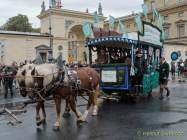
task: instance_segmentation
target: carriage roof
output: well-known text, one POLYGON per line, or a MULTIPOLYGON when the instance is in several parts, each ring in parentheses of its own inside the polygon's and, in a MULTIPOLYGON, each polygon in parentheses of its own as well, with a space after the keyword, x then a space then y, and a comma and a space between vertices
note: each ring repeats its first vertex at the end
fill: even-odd
MULTIPOLYGON (((163 46, 153 44, 148 41, 140 41, 139 38, 140 34, 141 33, 137 32, 128 33, 128 39, 127 37, 123 37, 123 34, 121 34, 115 31, 106 30, 106 29, 97 28, 93 28, 93 32, 94 38, 87 38, 85 45, 88 47, 95 47, 100 48, 104 47, 113 48, 123 48, 130 49, 133 44, 136 47, 142 47, 142 46, 146 47, 150 46, 154 48, 161 49, 162 47, 163 46)), ((156 26, 150 25, 154 27, 156 26)), ((147 24, 146 22, 145 24, 147 24)))
POLYGON ((86 46, 89 47, 98 47, 102 48, 103 47, 120 48, 125 48, 130 49, 132 45, 137 46, 138 43, 141 46, 151 46, 155 48, 161 49, 163 47, 161 46, 152 44, 148 42, 141 41, 125 38, 124 38, 121 36, 109 36, 107 37, 101 37, 92 39, 88 39, 86 42, 86 46))
POLYGON ((91 47, 103 47, 101 46, 110 47, 114 47, 119 48, 123 47, 128 48, 132 45, 135 44, 135 46, 138 42, 137 40, 133 40, 125 38, 123 38, 120 36, 109 36, 107 37, 102 37, 98 38, 90 39, 86 42, 86 46, 91 47))

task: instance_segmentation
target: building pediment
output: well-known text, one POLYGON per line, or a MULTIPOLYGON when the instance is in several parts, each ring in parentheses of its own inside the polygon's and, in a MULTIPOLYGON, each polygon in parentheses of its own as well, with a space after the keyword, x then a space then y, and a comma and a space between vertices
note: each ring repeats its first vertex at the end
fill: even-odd
MULTIPOLYGON (((37 16, 39 19, 42 19, 51 15, 59 15, 65 17, 71 17, 84 18, 82 19, 86 18, 89 19, 93 19, 94 14, 93 13, 89 13, 77 11, 65 9, 58 9, 53 8, 46 10, 47 11, 41 13, 41 14, 37 16)), ((103 21, 108 17, 106 17, 99 15, 100 19, 102 19, 103 21)))
POLYGON ((187 20, 179 20, 174 23, 178 24, 187 22, 187 20))
POLYGON ((171 26, 171 23, 168 23, 166 22, 162 25, 165 27, 171 26))
POLYGON ((51 48, 49 46, 45 45, 41 45, 34 48, 37 50, 51 50, 51 48))

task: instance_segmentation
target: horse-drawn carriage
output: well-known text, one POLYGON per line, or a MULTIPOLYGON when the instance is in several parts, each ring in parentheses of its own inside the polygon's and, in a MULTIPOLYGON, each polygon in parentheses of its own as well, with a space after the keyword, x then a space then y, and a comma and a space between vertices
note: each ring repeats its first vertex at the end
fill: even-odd
POLYGON ((89 61, 93 68, 95 68, 100 74, 101 79, 100 84, 100 89, 106 93, 120 93, 120 95, 151 95, 151 90, 159 86, 159 75, 156 69, 159 65, 159 60, 162 54, 162 50, 161 31, 156 27, 149 23, 144 22, 144 30, 143 34, 137 33, 129 34, 129 38, 123 36, 117 33, 113 34, 109 31, 108 34, 102 32, 105 31, 101 29, 97 31, 95 38, 88 38, 86 42, 86 46, 89 50, 89 61))
POLYGON ((144 23, 144 36, 138 33, 136 38, 123 38, 120 34, 110 31, 106 35, 106 30, 102 36, 102 29, 99 29, 98 37, 86 40, 86 45, 89 50, 89 59, 90 63, 93 68, 86 67, 75 70, 76 74, 73 77, 72 71, 65 66, 62 71, 65 74, 59 76, 59 67, 55 64, 45 64, 41 65, 29 64, 20 69, 17 74, 17 78, 20 88, 21 96, 26 96, 27 95, 31 97, 35 96, 34 98, 37 103, 36 110, 36 117, 37 125, 41 125, 42 121, 39 111, 42 109, 43 117, 44 121, 46 117, 44 106, 45 97, 52 95, 56 105, 57 117, 55 127, 59 128, 60 126, 61 99, 64 98, 66 101, 65 113, 69 113, 71 109, 75 114, 79 122, 85 121, 92 104, 93 106, 93 115, 97 115, 97 99, 99 91, 99 86, 102 91, 109 93, 117 92, 123 95, 129 94, 133 95, 134 92, 130 92, 137 87, 144 95, 148 95, 152 90, 158 86, 158 73, 155 69, 159 64, 159 60, 161 56, 162 48, 162 42, 160 41, 161 31, 152 25, 144 23), (76 109, 76 97, 82 95, 80 94, 85 93, 89 96, 87 107, 83 115, 76 109), (154 31, 155 33, 154 37, 151 36, 154 31), (93 63, 94 57, 96 63, 93 63), (62 80, 62 84, 58 82, 62 80), (60 77, 64 78, 59 80, 60 77), (139 57, 141 54, 141 60, 139 57), (99 74, 95 71, 99 71, 99 74), (52 85, 52 88, 49 86, 52 85))

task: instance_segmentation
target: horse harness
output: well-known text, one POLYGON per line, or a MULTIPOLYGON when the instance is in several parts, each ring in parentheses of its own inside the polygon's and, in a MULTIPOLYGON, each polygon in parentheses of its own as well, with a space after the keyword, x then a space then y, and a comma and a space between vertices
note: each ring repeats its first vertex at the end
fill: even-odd
MULTIPOLYGON (((25 89, 31 91, 36 94, 31 95, 34 97, 29 97, 33 100, 37 100, 37 98, 39 98, 43 101, 45 101, 47 97, 51 96, 56 89, 60 87, 70 87, 71 91, 76 95, 74 97, 80 96, 86 100, 87 100, 80 91, 84 91, 87 92, 92 93, 94 92, 88 89, 85 89, 81 88, 81 81, 78 74, 78 69, 69 69, 67 72, 68 79, 68 83, 65 83, 64 80, 64 75, 65 73, 61 71, 57 72, 60 74, 57 76, 61 78, 56 78, 54 77, 51 83, 50 82, 47 86, 40 88, 33 88, 25 89)), ((92 78, 90 70, 89 72, 88 70, 87 75, 90 81, 91 82, 93 78, 92 78)), ((44 78, 44 76, 33 76, 36 78, 44 78)), ((20 87, 20 89, 23 89, 23 87, 20 87)))
MULTIPOLYGON (((84 96, 81 91, 89 93, 93 93, 93 91, 90 91, 92 90, 82 88, 81 85, 82 84, 78 73, 78 68, 74 68, 76 69, 72 69, 68 70, 67 74, 68 76, 69 85, 72 92, 76 94, 74 97, 77 98, 75 97, 80 96, 87 101, 88 101, 88 99, 84 97, 84 96)), ((90 81, 91 82, 93 78, 92 79, 91 72, 92 71, 88 71, 87 74, 88 78, 90 81)), ((91 84, 92 86, 92 83, 91 84)))

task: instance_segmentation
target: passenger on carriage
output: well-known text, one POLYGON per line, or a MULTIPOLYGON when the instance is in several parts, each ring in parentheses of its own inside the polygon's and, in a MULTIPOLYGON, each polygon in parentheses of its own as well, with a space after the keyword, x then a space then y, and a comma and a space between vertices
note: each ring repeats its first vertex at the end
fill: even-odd
POLYGON ((143 77, 145 70, 143 63, 143 59, 141 51, 138 50, 136 53, 136 57, 134 65, 136 70, 135 71, 135 76, 132 76, 132 87, 135 87, 132 89, 135 89, 135 94, 140 94, 141 92, 141 88, 143 77))
POLYGON ((99 53, 98 51, 98 56, 96 60, 95 59, 96 64, 107 64, 108 62, 108 56, 105 51, 106 50, 101 49, 99 53))

